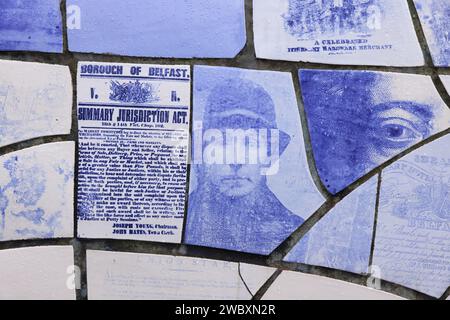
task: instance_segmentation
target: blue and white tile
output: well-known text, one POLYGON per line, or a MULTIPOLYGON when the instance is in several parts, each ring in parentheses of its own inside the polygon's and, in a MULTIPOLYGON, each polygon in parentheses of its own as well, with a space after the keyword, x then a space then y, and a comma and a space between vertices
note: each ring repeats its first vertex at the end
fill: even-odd
POLYGON ((258 58, 277 60, 299 61, 334 64, 362 65, 405 66, 420 66, 425 63, 411 17, 407 1, 375 0, 356 1, 338 0, 281 0, 277 1, 261 0, 253 0, 254 33, 256 54, 258 58))
POLYGON ((380 271, 380 277, 385 280, 399 284, 435 297, 441 297, 450 285, 450 271, 449 267, 450 254, 450 135, 446 135, 414 151, 383 170, 373 263, 380 271))
POLYGON ((0 300, 75 300, 76 296, 76 281, 70 281, 71 277, 76 278, 72 272, 74 264, 74 255, 72 246, 46 246, 44 247, 32 247, 2 250, 0 252, 0 300))
POLYGON ((233 68, 197 66, 194 71, 193 142, 189 200, 184 242, 188 244, 261 254, 269 254, 306 220, 325 201, 315 185, 310 173, 306 156, 299 112, 291 73, 248 70, 233 68), (248 144, 236 142, 233 135, 248 132, 248 144))
POLYGON ((312 228, 300 241, 287 256, 285 260, 289 262, 294 262, 342 270, 359 274, 368 272, 369 263, 373 233, 378 176, 372 178, 342 200, 332 209, 317 223, 312 228))
POLYGON ((429 137, 450 127, 450 110, 441 98, 429 76, 394 73, 363 71, 300 70, 300 80, 314 157, 319 176, 330 193, 335 194, 347 187, 363 176, 395 156, 429 137))
POLYGON ((432 57, 434 65, 443 67, 450 66, 450 0, 413 0, 418 13, 432 57))
POLYGON ((69 134, 71 129, 72 115, 72 84, 70 72, 67 66, 0 60, 0 147, 29 139, 46 136, 65 134, 69 134))
POLYGON ((245 13, 243 0, 233 0, 223 1, 219 0, 173 1, 159 0, 145 1, 139 0, 119 1, 99 0, 95 1, 85 0, 68 0, 67 4, 68 50, 75 52, 84 52, 133 56, 188 58, 198 57, 211 58, 234 58, 242 49, 246 42, 245 13))
MULTIPOLYGON (((239 267, 238 263, 197 258, 135 253, 114 252, 87 250, 87 274, 88 294, 89 300, 132 300, 136 299, 145 300, 248 300, 253 297, 248 290, 239 274, 239 267)), ((248 287, 256 291, 273 273, 275 269, 259 266, 245 265, 244 279, 248 287)))
POLYGON ((14 0, 2 0, 0 8, 0 51, 33 51, 59 53, 63 53, 63 37, 62 18, 59 0, 36 0, 32 1, 14 0))
POLYGON ((24 149, 0 157, 0 241, 30 239, 64 238, 73 237, 73 200, 74 178, 74 142, 57 142, 24 149))
POLYGON ((444 86, 446 89, 449 95, 450 93, 450 76, 448 75, 441 75, 440 78, 444 85, 444 86))
POLYGON ((403 298, 383 291, 359 285, 338 280, 315 275, 289 271, 283 271, 263 296, 262 300, 404 300, 403 298))

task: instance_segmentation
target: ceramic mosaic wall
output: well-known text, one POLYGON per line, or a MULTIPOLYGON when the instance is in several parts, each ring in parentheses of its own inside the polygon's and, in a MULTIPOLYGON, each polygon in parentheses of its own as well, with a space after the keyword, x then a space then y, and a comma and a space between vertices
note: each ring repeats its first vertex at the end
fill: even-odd
POLYGON ((450 285, 450 140, 449 1, 324 0, 134 1, 33 1, 4 0, 0 6, 0 299, 144 299, 189 300, 193 299, 266 300, 355 299, 384 300, 413 299, 447 299, 450 285))

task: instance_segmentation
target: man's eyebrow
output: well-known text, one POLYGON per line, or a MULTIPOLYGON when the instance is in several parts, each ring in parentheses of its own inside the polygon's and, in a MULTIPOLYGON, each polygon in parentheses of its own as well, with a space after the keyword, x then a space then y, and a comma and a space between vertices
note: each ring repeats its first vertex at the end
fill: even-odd
POLYGON ((378 112, 384 111, 395 108, 399 108, 419 116, 427 121, 432 119, 434 115, 433 116, 432 108, 430 105, 409 101, 392 101, 376 105, 373 108, 375 113, 380 113, 378 112))

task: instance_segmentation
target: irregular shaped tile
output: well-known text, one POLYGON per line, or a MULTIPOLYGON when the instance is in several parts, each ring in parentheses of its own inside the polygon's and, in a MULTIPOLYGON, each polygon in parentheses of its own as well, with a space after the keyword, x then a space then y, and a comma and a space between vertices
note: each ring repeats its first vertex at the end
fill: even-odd
POLYGON ((419 16, 434 63, 437 66, 450 66, 450 0, 413 0, 419 16))
POLYGON ((73 236, 73 214, 74 142, 58 142, 32 147, 8 154, 0 157, 0 241, 42 238, 61 238, 73 236))
POLYGON ((261 300, 404 300, 403 298, 378 290, 342 281, 324 277, 313 275, 289 271, 284 271, 271 286, 261 300))
POLYGON ((258 291, 273 274, 274 274, 277 269, 263 266, 251 265, 252 264, 239 263, 239 271, 242 278, 248 288, 253 295, 257 293, 258 291))
POLYGON ((378 176, 375 176, 345 198, 332 209, 316 224, 312 228, 287 256, 285 260, 291 262, 296 262, 342 270, 355 273, 367 273, 368 269, 370 256, 373 233, 378 176))
POLYGON ((60 9, 60 0, 36 0, 32 1, 14 0, 2 0, 0 11, 0 51, 33 51, 63 53, 63 38, 62 19, 60 9))
POLYGON ((450 76, 440 76, 441 79, 448 93, 450 94, 450 76))
POLYGON ((447 135, 409 154, 383 171, 373 264, 378 267, 381 273, 381 278, 408 287, 435 297, 441 297, 450 284, 450 153, 449 149, 450 141, 450 136, 447 135))
POLYGON ((269 254, 310 216, 325 201, 318 191, 310 175, 306 158, 299 113, 291 73, 256 71, 232 68, 214 67, 196 67, 194 86, 194 123, 189 205, 185 235, 185 243, 262 254, 269 254))
POLYGON ((0 147, 13 143, 33 138, 52 135, 69 134, 71 129, 72 107, 72 86, 69 68, 64 66, 0 60, 0 147))
POLYGON ((180 243, 182 236, 186 190, 189 135, 190 103, 190 66, 150 65, 80 62, 78 68, 78 105, 79 149, 78 184, 78 236, 86 238, 107 238, 180 243))
POLYGON ((319 176, 327 189, 334 194, 340 191, 383 163, 426 138, 448 128, 450 124, 450 111, 440 97, 430 77, 419 75, 362 71, 324 71, 300 70, 301 85, 314 156, 319 176))
POLYGON ((336 64, 367 65, 418 66, 424 64, 423 55, 414 28, 406 1, 376 0, 353 1, 341 0, 291 0, 265 1, 253 0, 254 31, 256 56, 260 58, 294 61, 303 61, 336 64))
POLYGON ((98 0, 94 2, 89 0, 68 0, 67 5, 68 20, 67 18, 69 50, 79 52, 106 53, 133 56, 188 58, 196 57, 215 58, 233 58, 240 52, 246 41, 244 0, 230 0, 226 1, 214 0, 179 1, 154 0, 150 1, 132 0, 125 2, 115 2, 113 6, 109 0, 98 0))
MULTIPOLYGON (((251 295, 246 288, 239 275, 238 263, 205 259, 148 254, 97 251, 87 250, 87 270, 88 298, 92 300, 108 300, 112 299, 129 300, 133 299, 158 300, 242 300, 251 299, 251 295)), ((265 277, 269 268, 255 266, 252 277, 249 282, 255 285, 260 279, 265 277)))
POLYGON ((75 300, 75 288, 74 283, 70 281, 72 266, 74 266, 74 259, 73 248, 70 246, 45 246, 3 250, 0 251, 0 300, 75 300))

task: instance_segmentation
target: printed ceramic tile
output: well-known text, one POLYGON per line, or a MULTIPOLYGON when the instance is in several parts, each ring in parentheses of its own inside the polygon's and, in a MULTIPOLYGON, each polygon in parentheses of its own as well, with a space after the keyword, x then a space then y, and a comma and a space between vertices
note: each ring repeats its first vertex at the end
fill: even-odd
POLYGON ((267 267, 248 264, 243 263, 239 263, 239 271, 242 278, 245 283, 252 294, 253 295, 257 293, 258 291, 273 274, 275 273, 276 269, 274 268, 267 267))
MULTIPOLYGON (((98 251, 87 250, 87 270, 88 298, 92 300, 109 299, 129 300, 134 299, 155 300, 201 300, 206 299, 211 300, 246 300, 252 297, 246 288, 239 275, 238 263, 195 258, 147 254, 98 251)), ((254 275, 247 279, 253 288, 266 277, 270 277, 267 270, 274 271, 270 268, 259 267, 255 266, 252 271, 254 275)))
POLYGON ((0 147, 13 143, 37 137, 70 133, 72 112, 72 88, 69 67, 63 66, 0 60, 0 147))
POLYGON ((85 238, 106 238, 181 243, 186 198, 190 108, 191 104, 191 78, 190 66, 182 65, 156 65, 80 62, 78 68, 78 131, 79 137, 78 190, 78 236, 85 238))
POLYGON ((0 157, 0 241, 42 238, 60 238, 73 236, 73 188, 74 166, 74 142, 58 142, 29 148, 5 155, 0 157))
POLYGON ((366 273, 368 270, 373 232, 378 176, 375 176, 367 182, 345 198, 339 203, 318 222, 294 248, 285 259, 290 262, 296 262, 342 270, 355 273, 366 273))
POLYGON ((383 163, 426 138, 448 128, 450 124, 450 111, 440 97, 430 77, 419 75, 362 71, 323 71, 301 70, 300 74, 303 97, 311 138, 314 156, 319 175, 325 187, 334 194, 340 191, 383 163))
POLYGON ((107 53, 132 56, 189 58, 195 57, 216 58, 234 58, 245 45, 246 38, 244 0, 230 0, 226 1, 216 0, 178 1, 155 0, 149 1, 142 0, 116 1, 112 6, 110 0, 68 0, 67 5, 67 18, 69 51, 80 52, 107 53))
POLYGON ((45 246, 3 250, 0 251, 0 300, 75 300, 75 282, 71 280, 71 270, 74 263, 74 256, 72 246, 45 246))
POLYGON ((414 0, 415 5, 419 16, 434 63, 437 66, 450 66, 450 0, 414 0))
POLYGON ((258 58, 338 64, 366 65, 417 66, 424 64, 423 55, 413 25, 408 6, 407 1, 375 0, 352 1, 348 0, 253 0, 253 7, 255 45, 256 53, 258 58))
POLYGON ((36 0, 32 1, 14 0, 2 0, 0 10, 0 51, 33 51, 62 53, 63 49, 63 42, 62 19, 60 9, 60 0, 36 0))
POLYGON ((185 235, 185 243, 262 254, 269 254, 303 223, 324 201, 311 178, 307 162, 297 102, 290 73, 259 71, 218 67, 195 67, 192 164, 191 168, 189 205, 185 235))
POLYGON ((271 286, 261 300, 404 300, 401 297, 367 287, 325 277, 288 271, 284 271, 271 286))
POLYGON ((380 270, 381 278, 416 290, 435 297, 441 297, 450 284, 450 219, 450 134, 439 139, 418 149, 387 168, 383 171, 373 264, 380 270))

